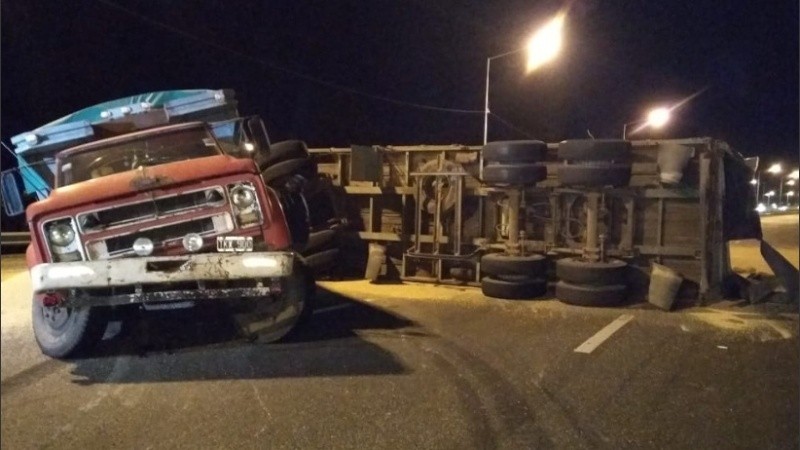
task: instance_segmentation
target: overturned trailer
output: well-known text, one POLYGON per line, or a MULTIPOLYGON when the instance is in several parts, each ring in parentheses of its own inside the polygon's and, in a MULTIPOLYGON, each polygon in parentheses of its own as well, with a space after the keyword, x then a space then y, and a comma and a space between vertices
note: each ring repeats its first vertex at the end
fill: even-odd
POLYGON ((478 285, 482 277, 481 254, 505 249, 515 255, 538 254, 544 256, 549 281, 555 280, 555 260, 577 256, 597 260, 612 259, 626 261, 627 298, 644 299, 654 262, 669 267, 684 276, 679 297, 701 302, 722 297, 731 271, 727 240, 762 237, 749 182, 753 169, 724 142, 708 138, 670 140, 647 140, 624 143, 630 148, 629 178, 619 187, 599 186, 592 189, 576 188, 564 182, 567 164, 559 154, 559 144, 547 144, 537 165, 546 167, 538 183, 519 183, 515 190, 486 183, 484 147, 454 145, 394 146, 360 146, 310 149, 321 174, 327 175, 343 196, 341 206, 351 228, 342 245, 358 251, 343 252, 350 257, 349 266, 365 268, 367 243, 379 244, 386 253, 384 270, 407 280, 478 285))

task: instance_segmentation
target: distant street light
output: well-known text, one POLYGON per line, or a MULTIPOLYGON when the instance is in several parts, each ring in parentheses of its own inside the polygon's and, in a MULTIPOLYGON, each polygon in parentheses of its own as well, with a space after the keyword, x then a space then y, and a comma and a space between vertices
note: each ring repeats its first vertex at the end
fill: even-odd
POLYGON ((782 168, 781 164, 777 163, 770 166, 766 171, 772 174, 779 174, 782 172, 782 168))
MULTIPOLYGON (((783 166, 779 163, 773 163, 770 167, 766 169, 766 172, 773 175, 777 175, 783 173, 783 166)), ((782 197, 782 192, 784 179, 780 177, 778 181, 780 192, 778 198, 779 202, 782 197)), ((765 182, 765 189, 770 183, 765 182)), ((774 191, 772 191, 772 192, 774 196, 774 191)))
POLYGON ((558 14, 539 29, 530 39, 526 47, 489 57, 486 64, 486 80, 484 122, 484 137, 483 141, 484 145, 488 142, 488 118, 490 113, 489 104, 490 74, 492 60, 518 53, 523 51, 527 51, 527 56, 526 73, 530 73, 555 58, 561 49, 563 38, 563 27, 565 19, 565 13, 558 14))
POLYGON ((760 172, 756 172, 756 178, 751 179, 750 184, 755 186, 756 187, 755 196, 755 201, 758 205, 760 198, 759 194, 760 192, 760 172))
POLYGON ((797 181, 793 179, 789 179, 785 184, 788 186, 795 186, 796 182, 797 181))
POLYGON ((788 176, 788 178, 795 180, 796 180, 800 179, 800 170, 796 169, 795 170, 791 172, 788 176))
POLYGON ((628 125, 639 124, 642 125, 633 132, 638 131, 646 127, 657 129, 664 127, 671 119, 671 108, 667 107, 658 107, 649 111, 645 119, 626 123, 623 126, 623 132, 622 136, 623 140, 626 139, 628 125))

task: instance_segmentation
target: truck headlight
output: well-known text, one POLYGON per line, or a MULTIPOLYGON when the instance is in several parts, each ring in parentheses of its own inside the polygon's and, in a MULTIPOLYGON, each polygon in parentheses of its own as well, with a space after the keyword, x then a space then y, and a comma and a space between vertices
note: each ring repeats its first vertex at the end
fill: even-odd
POLYGON ((244 209, 248 208, 254 204, 256 199, 255 194, 252 189, 248 188, 243 185, 236 185, 231 191, 231 201, 237 208, 244 209))
POLYGON ((246 227, 255 226, 261 223, 262 219, 261 213, 255 187, 252 182, 244 182, 228 186, 229 197, 236 221, 240 227, 246 227))
POLYGON ((57 223, 49 227, 48 233, 48 237, 51 243, 58 246, 65 247, 72 243, 75 238, 75 231, 69 223, 57 223))

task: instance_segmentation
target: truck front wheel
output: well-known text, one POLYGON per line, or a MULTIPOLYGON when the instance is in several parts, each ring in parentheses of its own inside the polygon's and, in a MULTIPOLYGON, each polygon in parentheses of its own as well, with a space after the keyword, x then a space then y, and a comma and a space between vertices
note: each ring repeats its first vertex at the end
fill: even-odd
POLYGON ((107 321, 100 309, 87 307, 77 308, 71 308, 60 306, 47 307, 34 297, 32 309, 32 322, 35 339, 42 352, 48 356, 61 359, 70 357, 100 341, 107 325, 107 321))
POLYGON ((297 326, 310 316, 313 308, 312 304, 315 288, 314 278, 308 266, 297 260, 293 269, 293 273, 284 280, 281 293, 271 302, 258 301, 253 311, 243 314, 235 314, 234 317, 243 331, 250 340, 266 343, 276 342, 289 336, 297 326))

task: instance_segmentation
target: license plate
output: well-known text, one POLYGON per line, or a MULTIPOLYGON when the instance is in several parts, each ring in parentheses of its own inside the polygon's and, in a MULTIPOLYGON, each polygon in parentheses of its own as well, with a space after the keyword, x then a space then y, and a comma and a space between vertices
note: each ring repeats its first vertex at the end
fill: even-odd
POLYGON ((254 248, 253 239, 252 237, 230 236, 219 236, 217 239, 217 251, 222 252, 252 252, 254 248))

